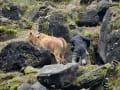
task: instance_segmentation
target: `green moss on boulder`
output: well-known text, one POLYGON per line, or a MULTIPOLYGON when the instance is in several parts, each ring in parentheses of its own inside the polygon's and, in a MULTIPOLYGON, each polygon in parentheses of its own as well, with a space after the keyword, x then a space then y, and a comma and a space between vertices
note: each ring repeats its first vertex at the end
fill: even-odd
POLYGON ((15 37, 16 33, 17 33, 17 29, 15 27, 11 26, 5 26, 7 25, 3 26, 0 26, 0 41, 3 40, 9 39, 15 37))
POLYGON ((35 73, 33 74, 23 75, 22 73, 18 72, 7 72, 9 73, 4 72, 0 72, 0 89, 3 90, 17 90, 17 87, 24 83, 29 82, 30 83, 34 83, 36 81, 36 77, 35 73))

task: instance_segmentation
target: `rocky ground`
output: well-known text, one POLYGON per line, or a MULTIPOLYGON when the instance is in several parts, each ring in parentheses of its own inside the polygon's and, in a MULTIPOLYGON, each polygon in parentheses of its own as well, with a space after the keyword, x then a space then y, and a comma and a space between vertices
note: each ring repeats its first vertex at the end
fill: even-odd
POLYGON ((0 0, 0 90, 79 90, 83 89, 90 90, 120 90, 120 62, 119 64, 120 58, 120 15, 120 4, 119 0, 112 0, 114 1, 108 0, 0 0), (63 37, 67 41, 68 45, 67 51, 65 55, 66 65, 53 64, 54 59, 48 50, 44 49, 45 48, 35 46, 28 42, 27 39, 28 34, 30 31, 41 32, 58 37, 63 37), (70 49, 72 47, 69 43, 71 36, 71 31, 77 31, 78 33, 88 37, 91 39, 91 44, 88 50, 90 59, 92 63, 92 65, 83 66, 71 64, 71 57, 72 53, 70 49), (53 65, 47 65, 51 63, 53 65))

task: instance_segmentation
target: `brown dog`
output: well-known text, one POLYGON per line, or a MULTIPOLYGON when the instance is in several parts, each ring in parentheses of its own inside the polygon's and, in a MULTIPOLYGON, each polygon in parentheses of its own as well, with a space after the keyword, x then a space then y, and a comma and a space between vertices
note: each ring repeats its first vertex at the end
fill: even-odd
POLYGON ((58 64, 59 62, 59 64, 63 63, 64 57, 65 51, 66 53, 67 44, 65 40, 63 39, 65 38, 59 38, 47 35, 43 33, 41 33, 35 34, 34 32, 30 32, 29 35, 29 41, 30 41, 35 45, 41 46, 46 48, 50 50, 50 51, 54 56, 58 64))

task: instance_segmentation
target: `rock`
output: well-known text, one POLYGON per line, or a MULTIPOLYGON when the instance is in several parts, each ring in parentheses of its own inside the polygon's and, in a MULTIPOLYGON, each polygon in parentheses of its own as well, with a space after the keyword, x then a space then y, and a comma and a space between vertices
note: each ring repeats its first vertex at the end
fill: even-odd
POLYGON ((98 15, 100 19, 100 21, 102 21, 104 16, 106 13, 106 12, 111 5, 112 5, 112 1, 110 0, 101 0, 97 3, 97 7, 96 7, 98 15))
MULTIPOLYGON (((17 89, 20 85, 25 84, 24 87, 27 83, 27 86, 29 86, 36 82, 36 77, 35 73, 33 73, 25 75, 23 73, 15 71, 11 72, 6 72, 0 71, 0 82, 1 80, 0 85, 0 89, 3 90, 17 90, 17 89)), ((22 90, 24 90, 23 88, 22 90)))
POLYGON ((85 9, 87 10, 81 13, 80 14, 80 19, 76 22, 78 26, 81 26, 79 27, 84 26, 95 26, 99 25, 100 22, 102 22, 103 18, 106 13, 106 12, 111 5, 112 5, 112 1, 110 0, 101 0, 96 2, 92 5, 87 7, 89 8, 85 9), (90 8, 91 7, 93 8, 90 8))
POLYGON ((56 65, 49 65, 45 66, 41 69, 40 70, 40 71, 37 76, 37 80, 43 85, 49 89, 54 89, 71 90, 79 90, 83 88, 89 88, 99 84, 102 83, 103 80, 106 74, 108 69, 109 69, 111 65, 110 64, 106 64, 97 68, 97 66, 92 66, 92 65, 84 67, 85 66, 80 66, 77 64, 67 63, 69 64, 63 65, 58 64, 56 65))
MULTIPOLYGON (((17 37, 16 36, 17 31, 15 27, 16 26, 11 26, 1 25, 0 28, 0 41, 3 41, 17 37)), ((6 22, 9 23, 11 22, 6 22)), ((3 23, 2 22, 2 24, 3 24, 3 23)))
POLYGON ((81 12, 80 19, 80 20, 76 22, 79 27, 84 26, 97 26, 99 23, 100 22, 99 17, 97 13, 97 10, 93 9, 95 10, 88 10, 82 13, 81 12))
POLYGON ((107 49, 108 43, 107 44, 108 38, 108 36, 112 30, 111 25, 112 13, 111 9, 109 9, 106 14, 104 18, 102 26, 101 26, 99 39, 98 50, 99 54, 102 59, 104 63, 107 63, 106 57, 107 53, 107 49))
POLYGON ((47 88, 42 85, 38 82, 35 83, 31 86, 29 90, 49 90, 47 88))
POLYGON ((39 17, 43 17, 47 16, 48 12, 52 11, 53 8, 52 7, 49 2, 45 1, 46 2, 42 2, 44 3, 40 6, 38 6, 34 8, 29 12, 28 17, 29 19, 33 21, 37 21, 39 17))
POLYGON ((20 28, 23 29, 31 29, 32 27, 32 22, 24 18, 23 18, 18 22, 20 23, 18 23, 20 28))
POLYGON ((107 41, 108 41, 107 45, 106 54, 106 62, 112 62, 114 60, 120 61, 120 30, 116 30, 112 31, 109 35, 109 37, 107 41))
POLYGON ((91 90, 119 90, 120 88, 120 81, 119 83, 120 77, 119 78, 120 74, 120 69, 118 69, 120 66, 120 62, 116 61, 113 61, 110 68, 108 70, 104 80, 103 80, 102 84, 96 86, 91 88, 91 90))
POLYGON ((2 16, 0 16, 0 17, 0 23, 1 25, 4 24, 12 22, 7 18, 2 16))
POLYGON ((58 37, 62 37, 67 41, 71 40, 70 39, 68 27, 66 24, 66 19, 67 17, 65 16, 67 15, 62 12, 52 12, 47 15, 49 16, 44 17, 40 17, 38 23, 38 31, 41 32, 45 33, 52 36, 58 37))
POLYGON ((76 29, 76 24, 74 22, 70 22, 69 24, 69 28, 72 29, 76 29))
POLYGON ((34 46, 30 43, 22 41, 18 41, 20 42, 12 42, 10 43, 1 50, 0 55, 0 70, 10 71, 15 70, 19 70, 23 67, 26 66, 41 67, 45 65, 51 64, 51 62, 53 59, 50 53, 47 49, 40 47, 34 46))
POLYGON ((28 83, 24 83, 18 87, 17 90, 29 90, 31 86, 32 85, 28 83))
POLYGON ((21 11, 20 6, 19 6, 15 3, 9 3, 9 4, 4 6, 2 9, 2 14, 3 16, 13 20, 17 20, 20 19, 21 15, 21 11))
POLYGON ((38 31, 41 32, 47 33, 48 26, 48 22, 46 18, 44 17, 39 17, 38 22, 38 31))
POLYGON ((99 44, 98 49, 99 55, 100 55, 104 63, 108 63, 109 61, 109 63, 113 61, 114 60, 120 61, 120 55, 119 57, 120 52, 119 54, 120 48, 119 50, 120 41, 119 43, 120 37, 119 39, 120 34, 120 30, 119 29, 117 30, 112 30, 112 21, 113 13, 111 9, 110 8, 107 12, 103 21, 103 23, 100 30, 99 42, 98 46, 99 44))
POLYGON ((75 73, 72 72, 76 72, 78 65, 76 64, 70 64, 64 65, 60 64, 56 64, 54 65, 50 65, 43 67, 40 71, 37 76, 38 81, 43 85, 50 89, 50 88, 53 89, 59 89, 68 85, 69 85, 71 80, 72 80, 75 73))
POLYGON ((95 0, 80 0, 80 4, 89 4, 93 1, 95 0))
POLYGON ((38 82, 33 83, 35 84, 25 83, 24 83, 17 88, 17 90, 47 90, 45 87, 38 82))
POLYGON ((32 21, 36 21, 39 17, 39 7, 34 7, 33 9, 28 12, 27 17, 28 19, 32 21))
POLYGON ((66 20, 66 14, 65 14, 61 12, 53 12, 49 14, 48 19, 48 34, 51 35, 58 37, 62 37, 67 41, 71 40, 70 39, 69 35, 69 31, 67 25, 65 24, 66 20))
POLYGON ((47 1, 45 1, 45 3, 44 1, 42 5, 39 9, 39 16, 47 16, 47 14, 51 8, 50 3, 47 1))

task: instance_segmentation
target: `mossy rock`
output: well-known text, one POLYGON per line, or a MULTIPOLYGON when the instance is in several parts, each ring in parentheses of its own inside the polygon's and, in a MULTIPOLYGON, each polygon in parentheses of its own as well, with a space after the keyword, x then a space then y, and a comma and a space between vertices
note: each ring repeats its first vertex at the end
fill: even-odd
POLYGON ((116 65, 112 65, 112 68, 108 69, 107 73, 102 83, 98 86, 97 86, 96 90, 115 90, 113 89, 118 90, 120 90, 120 63, 118 61, 114 61, 118 63, 116 65))
POLYGON ((16 33, 17 33, 17 29, 12 27, 13 26, 0 26, 0 41, 6 40, 11 38, 15 37, 16 33))
POLYGON ((116 18, 112 21, 112 30, 115 30, 120 28, 120 16, 116 18))
POLYGON ((34 74, 23 75, 22 73, 18 72, 7 72, 9 73, 5 72, 0 72, 0 89, 3 90, 17 90, 17 87, 24 83, 28 82, 29 83, 34 83, 36 80, 36 75, 34 74))
POLYGON ((32 27, 32 22, 31 21, 26 19, 27 18, 21 18, 21 20, 19 22, 19 27, 22 29, 31 29, 32 27))
MULTIPOLYGON (((79 87, 80 88, 84 87, 85 88, 90 88, 96 85, 98 85, 102 83, 104 79, 107 74, 108 69, 110 68, 110 64, 106 64, 100 67, 96 66, 90 66, 92 65, 89 66, 85 66, 89 68, 87 70, 87 68, 84 70, 89 72, 85 72, 87 73, 81 75, 81 76, 76 77, 73 83, 74 85, 79 87)), ((95 88, 93 88, 96 90, 99 90, 95 88)), ((99 89, 102 90, 104 89, 99 89)), ((92 88, 91 90, 93 90, 92 88)))
POLYGON ((24 72, 25 74, 36 73, 40 70, 37 69, 32 67, 32 66, 28 66, 24 68, 24 72))

